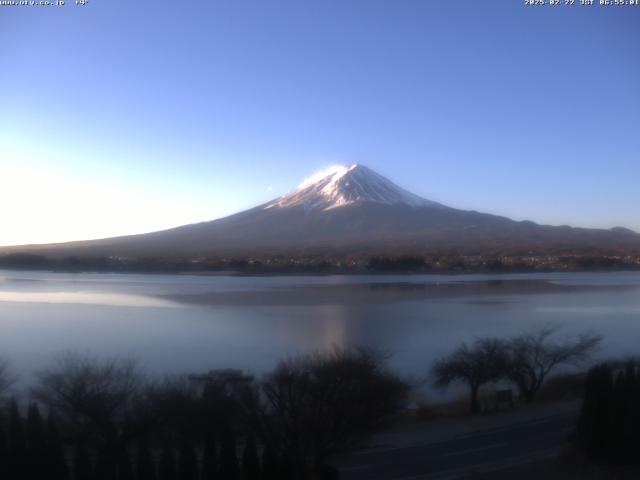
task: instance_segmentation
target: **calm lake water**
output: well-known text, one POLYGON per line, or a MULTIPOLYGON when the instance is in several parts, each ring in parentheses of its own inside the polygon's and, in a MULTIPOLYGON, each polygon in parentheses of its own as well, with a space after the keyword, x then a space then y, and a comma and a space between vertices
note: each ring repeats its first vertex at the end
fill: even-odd
POLYGON ((230 367, 262 372, 287 355, 340 346, 374 346, 392 352, 391 366, 404 374, 424 378, 433 359, 449 351, 460 342, 486 335, 508 336, 545 324, 560 325, 563 336, 592 331, 606 335, 598 357, 640 354, 640 273, 577 273, 567 274, 364 276, 251 277, 178 275, 82 274, 0 271, 0 355, 10 360, 12 367, 25 385, 34 371, 48 367, 55 355, 68 349, 100 356, 126 355, 138 358, 150 373, 193 372, 230 367))

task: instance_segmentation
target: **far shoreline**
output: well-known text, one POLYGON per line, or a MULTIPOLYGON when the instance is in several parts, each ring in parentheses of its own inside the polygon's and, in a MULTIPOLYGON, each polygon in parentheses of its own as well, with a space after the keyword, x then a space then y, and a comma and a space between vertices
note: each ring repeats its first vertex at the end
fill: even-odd
POLYGON ((444 270, 390 270, 386 271, 349 269, 332 271, 322 270, 317 271, 307 270, 286 269, 269 271, 221 270, 197 270, 149 269, 124 268, 118 269, 64 268, 8 267, 0 265, 0 271, 15 272, 37 272, 67 274, 121 274, 158 275, 228 277, 314 277, 341 276, 419 276, 430 275, 437 276, 492 275, 500 276, 513 275, 562 273, 640 273, 640 266, 628 266, 624 268, 592 268, 570 269, 510 269, 496 270, 492 269, 444 270))

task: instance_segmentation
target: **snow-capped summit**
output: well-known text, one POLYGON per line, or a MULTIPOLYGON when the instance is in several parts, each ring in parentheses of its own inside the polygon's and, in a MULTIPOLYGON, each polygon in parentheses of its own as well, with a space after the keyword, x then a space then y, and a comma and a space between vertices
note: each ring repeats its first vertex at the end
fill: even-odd
POLYGON ((442 205, 422 198, 403 189, 381 175, 362 165, 355 164, 346 166, 340 165, 332 166, 309 177, 300 184, 297 189, 267 204, 264 208, 303 206, 308 209, 320 210, 325 211, 351 204, 369 202, 390 205, 406 205, 414 207, 442 207, 442 205))

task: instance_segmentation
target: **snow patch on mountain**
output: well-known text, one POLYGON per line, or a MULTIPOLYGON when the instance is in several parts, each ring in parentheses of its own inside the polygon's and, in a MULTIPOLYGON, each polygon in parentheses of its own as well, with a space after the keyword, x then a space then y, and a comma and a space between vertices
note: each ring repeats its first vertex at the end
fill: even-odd
POLYGON ((370 202, 389 205, 405 205, 415 207, 430 207, 445 208, 440 204, 424 199, 403 189, 384 177, 364 166, 355 164, 346 166, 340 165, 333 166, 319 172, 304 180, 297 189, 267 204, 264 209, 302 206, 306 209, 329 210, 357 203, 370 202))

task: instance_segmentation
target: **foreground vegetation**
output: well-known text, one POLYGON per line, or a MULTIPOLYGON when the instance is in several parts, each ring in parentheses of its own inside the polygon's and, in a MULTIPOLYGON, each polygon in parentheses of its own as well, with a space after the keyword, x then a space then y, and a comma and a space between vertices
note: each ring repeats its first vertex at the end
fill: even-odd
MULTIPOLYGON (((69 354, 59 358, 56 365, 39 374, 25 416, 16 400, 9 401, 8 413, 0 423, 0 466, 5 468, 2 479, 105 480, 186 480, 223 479, 227 480, 337 478, 337 472, 325 463, 328 456, 347 447, 371 431, 379 421, 401 409, 406 399, 408 385, 384 368, 384 358, 372 352, 361 350, 336 350, 329 353, 311 355, 282 361, 273 371, 257 381, 236 371, 217 371, 206 375, 173 377, 153 382, 146 381, 135 362, 123 360, 100 360, 69 354), (49 413, 46 422, 42 418, 41 407, 49 413)), ((5 391, 9 386, 5 367, 2 375, 5 391)))
MULTIPOLYGON (((386 368, 386 357, 369 350, 337 350, 282 360, 272 371, 257 379, 236 370, 217 370, 201 375, 175 376, 149 381, 135 362, 122 359, 102 360, 74 354, 61 355, 47 370, 39 372, 28 397, 19 401, 11 397, 12 381, 7 363, 0 363, 0 393, 6 405, 0 416, 0 478, 10 480, 49 478, 55 480, 277 480, 338 479, 338 472, 327 464, 330 457, 359 443, 377 428, 407 407, 410 385, 386 368)), ((516 387, 522 402, 533 402, 546 384, 549 376, 559 365, 583 363, 602 339, 590 333, 558 341, 555 329, 546 328, 506 339, 482 338, 469 345, 464 344, 434 363, 431 371, 436 385, 445 386, 457 380, 468 384, 470 392, 469 410, 479 413, 478 390, 481 385, 501 379, 516 387)), ((640 362, 600 364, 590 370, 585 383, 585 398, 578 428, 577 445, 586 451, 592 461, 605 464, 637 464, 638 435, 640 418, 636 411, 640 400, 640 362)))
POLYGON ((583 406, 578 424, 578 434, 579 444, 585 451, 589 459, 595 463, 607 465, 640 465, 640 361, 634 359, 624 363, 616 362, 605 363, 592 367, 587 376, 583 406))

